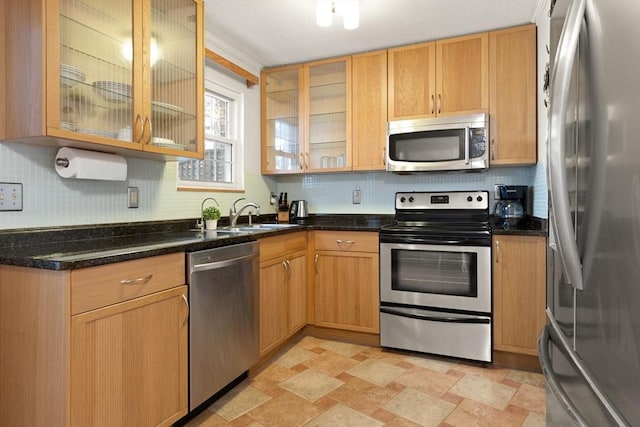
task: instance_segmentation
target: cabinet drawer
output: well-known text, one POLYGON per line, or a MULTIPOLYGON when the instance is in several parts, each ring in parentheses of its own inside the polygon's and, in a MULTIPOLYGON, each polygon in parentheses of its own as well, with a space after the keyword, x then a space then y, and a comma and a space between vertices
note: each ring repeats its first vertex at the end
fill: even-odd
POLYGON ((318 250, 363 252, 370 252, 379 253, 379 240, 377 232, 340 231, 317 231, 315 234, 315 249, 318 250))
POLYGON ((103 307, 185 284, 185 253, 176 253, 76 270, 71 271, 71 307, 72 315, 103 307))
POLYGON ((290 253, 307 249, 307 234, 305 230, 304 232, 288 233, 283 235, 259 239, 260 251, 260 262, 283 256, 290 253))

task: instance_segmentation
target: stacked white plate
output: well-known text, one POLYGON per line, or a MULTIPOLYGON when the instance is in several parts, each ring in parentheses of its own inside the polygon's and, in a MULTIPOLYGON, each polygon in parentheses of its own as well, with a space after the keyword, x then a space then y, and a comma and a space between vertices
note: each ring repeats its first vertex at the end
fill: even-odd
POLYGON ((80 128, 79 127, 78 132, 86 134, 95 135, 110 138, 116 138, 117 136, 117 132, 101 130, 97 129, 84 128, 80 128))
POLYGON ((60 128, 65 130, 76 131, 77 131, 77 126, 74 124, 69 122, 63 121, 61 121, 60 124, 60 128))
POLYGON ((66 88, 70 88, 76 85, 77 83, 85 81, 86 77, 85 73, 79 68, 66 64, 61 64, 60 67, 61 87, 66 88))
POLYGON ((106 100, 110 102, 121 103, 131 99, 131 86, 125 83, 110 81, 95 81, 92 85, 95 91, 106 100))
POLYGON ((185 147, 179 144, 176 144, 173 140, 166 138, 157 137, 153 137, 152 140, 152 144, 157 147, 174 149, 175 150, 185 150, 185 147))

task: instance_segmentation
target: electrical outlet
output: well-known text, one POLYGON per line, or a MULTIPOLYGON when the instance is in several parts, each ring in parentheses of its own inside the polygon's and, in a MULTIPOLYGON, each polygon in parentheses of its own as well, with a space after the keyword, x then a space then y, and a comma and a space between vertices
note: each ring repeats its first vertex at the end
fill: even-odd
POLYGON ((128 187, 128 208, 138 208, 139 204, 139 198, 138 187, 128 187))
POLYGON ((352 203, 355 204, 360 204, 361 202, 361 191, 356 189, 357 190, 353 190, 352 197, 352 203))
POLYGON ((23 211, 23 198, 22 183, 0 183, 0 211, 23 211))

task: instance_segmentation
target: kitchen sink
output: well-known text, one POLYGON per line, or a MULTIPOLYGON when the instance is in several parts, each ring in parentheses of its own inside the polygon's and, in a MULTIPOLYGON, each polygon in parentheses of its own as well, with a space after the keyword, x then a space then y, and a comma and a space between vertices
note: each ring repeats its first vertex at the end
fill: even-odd
POLYGON ((229 226, 216 229, 218 232, 227 233, 248 233, 263 232, 284 229, 296 227, 300 227, 296 224, 281 224, 263 223, 258 224, 246 225, 231 227, 229 226))

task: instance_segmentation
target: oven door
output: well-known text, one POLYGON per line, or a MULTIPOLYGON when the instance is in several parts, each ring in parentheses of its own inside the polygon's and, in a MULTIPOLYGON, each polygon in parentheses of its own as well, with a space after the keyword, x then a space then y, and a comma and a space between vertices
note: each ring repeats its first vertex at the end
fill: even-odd
POLYGON ((491 313, 491 246, 468 246, 396 243, 380 243, 380 298, 383 303, 401 304, 417 307, 427 307, 481 313, 491 313))

